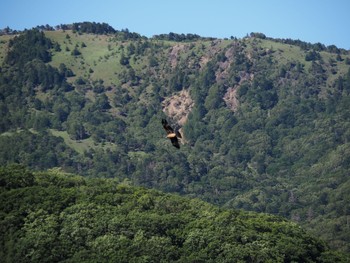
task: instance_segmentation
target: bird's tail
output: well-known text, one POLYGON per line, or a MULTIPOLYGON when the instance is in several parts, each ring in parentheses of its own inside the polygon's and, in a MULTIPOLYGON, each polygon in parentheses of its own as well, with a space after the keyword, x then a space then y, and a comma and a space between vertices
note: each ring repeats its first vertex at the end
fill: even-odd
POLYGON ((175 132, 177 137, 180 138, 182 138, 182 135, 181 134, 177 129, 176 132, 175 132))

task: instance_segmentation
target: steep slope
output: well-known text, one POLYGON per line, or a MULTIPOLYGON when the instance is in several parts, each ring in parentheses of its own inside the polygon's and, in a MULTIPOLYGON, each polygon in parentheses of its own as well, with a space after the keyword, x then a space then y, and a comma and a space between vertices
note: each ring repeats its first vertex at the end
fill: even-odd
POLYGON ((162 103, 162 107, 165 114, 173 120, 179 125, 182 126, 186 123, 188 116, 192 109, 194 105, 193 100, 192 100, 188 90, 183 90, 178 93, 173 95, 173 96, 165 98, 165 99, 162 103))
POLYGON ((64 29, 55 31, 30 30, 15 36, 1 36, 0 114, 0 164, 16 162, 38 170, 55 167, 94 177, 115 177, 121 180, 128 179, 134 184, 197 197, 223 206, 276 214, 296 221, 327 240, 332 246, 349 252, 350 233, 348 226, 350 197, 349 192, 349 129, 350 56, 348 51, 300 41, 269 39, 258 33, 243 39, 222 40, 180 35, 176 42, 176 35, 160 36, 148 39, 131 32, 112 32, 105 35, 64 29), (164 117, 181 127, 187 141, 179 151, 174 151, 165 138, 160 121, 164 117))

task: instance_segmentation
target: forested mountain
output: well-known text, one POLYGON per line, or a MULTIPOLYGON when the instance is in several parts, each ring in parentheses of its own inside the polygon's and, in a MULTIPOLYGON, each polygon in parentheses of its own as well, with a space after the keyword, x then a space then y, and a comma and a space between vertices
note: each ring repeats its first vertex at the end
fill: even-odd
POLYGON ((11 166, 0 169, 0 196, 1 216, 0 255, 3 262, 187 262, 346 262, 346 258, 339 254, 329 250, 325 243, 309 235, 299 226, 280 217, 219 208, 197 199, 191 199, 130 186, 126 184, 119 184, 114 179, 88 179, 54 170, 34 174, 18 166, 11 166))
POLYGON ((350 51, 330 46, 286 39, 271 39, 260 33, 253 33, 242 39, 223 39, 203 38, 194 34, 165 34, 147 38, 127 30, 114 30, 105 24, 78 23, 73 25, 62 25, 54 30, 50 26, 0 36, 0 165, 19 163, 33 170, 42 170, 55 167, 89 177, 114 178, 118 181, 199 198, 226 208, 235 208, 278 215, 293 220, 324 239, 334 248, 350 252, 350 182, 349 178, 350 164, 350 51), (180 128, 184 138, 180 150, 172 147, 161 125, 161 118, 166 118, 175 127, 180 128))

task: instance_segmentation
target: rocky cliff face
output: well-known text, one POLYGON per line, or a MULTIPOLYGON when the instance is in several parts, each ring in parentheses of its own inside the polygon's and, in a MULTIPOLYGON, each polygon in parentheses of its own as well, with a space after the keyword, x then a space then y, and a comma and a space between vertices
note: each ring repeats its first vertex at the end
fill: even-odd
POLYGON ((164 113, 175 122, 180 126, 183 126, 187 120, 187 118, 192 109, 194 105, 194 103, 192 99, 188 90, 183 90, 177 93, 176 93, 172 96, 165 99, 162 103, 162 108, 164 113))

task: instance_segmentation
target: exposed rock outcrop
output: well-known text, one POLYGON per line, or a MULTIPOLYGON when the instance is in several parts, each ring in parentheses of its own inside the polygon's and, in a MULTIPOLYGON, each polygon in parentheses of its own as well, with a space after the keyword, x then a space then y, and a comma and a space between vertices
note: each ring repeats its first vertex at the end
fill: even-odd
POLYGON ((188 90, 183 90, 179 92, 170 97, 166 98, 162 103, 162 108, 164 113, 175 122, 180 126, 183 126, 187 120, 188 116, 188 115, 191 111, 194 105, 194 103, 192 99, 188 90))

